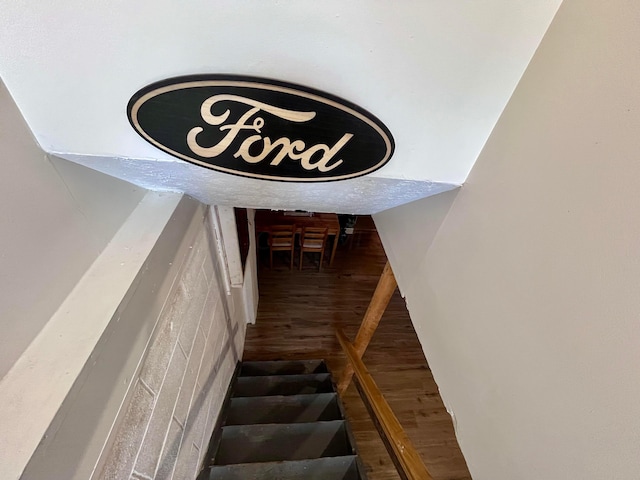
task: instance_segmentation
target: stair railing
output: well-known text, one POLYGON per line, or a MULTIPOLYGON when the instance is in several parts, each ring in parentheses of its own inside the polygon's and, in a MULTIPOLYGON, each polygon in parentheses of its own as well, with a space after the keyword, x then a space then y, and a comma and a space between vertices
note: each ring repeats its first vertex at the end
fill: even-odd
POLYGON ((355 384, 366 407, 382 439, 401 478, 408 480, 433 480, 426 468, 421 458, 396 417, 370 374, 361 359, 359 354, 341 330, 337 328, 336 335, 348 360, 347 369, 351 368, 355 376, 355 384))

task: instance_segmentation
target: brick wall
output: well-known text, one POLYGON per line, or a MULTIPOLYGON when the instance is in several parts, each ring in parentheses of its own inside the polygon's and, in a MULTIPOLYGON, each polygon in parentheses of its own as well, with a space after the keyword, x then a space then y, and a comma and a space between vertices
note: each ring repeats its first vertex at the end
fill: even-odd
POLYGON ((205 215, 202 225, 189 247, 190 251, 165 303, 136 377, 133 382, 126 405, 122 408, 93 477, 103 479, 194 479, 207 449, 209 439, 236 364, 241 359, 245 325, 242 306, 233 306, 234 318, 230 318, 224 292, 219 286, 212 256, 215 251, 210 233, 209 216, 205 215))
MULTIPOLYGON (((242 288, 223 289, 223 273, 218 266, 217 248, 211 228, 210 208, 184 195, 175 205, 173 212, 122 299, 22 473, 21 480, 39 480, 43 478, 72 480, 180 479, 193 479, 206 451, 208 442, 236 364, 242 358, 246 321, 252 321, 252 306, 247 306, 246 297, 258 294, 252 281, 245 282, 242 288)), ((85 301, 87 322, 94 320, 90 306, 104 300, 98 295, 85 301)), ((255 276, 254 263, 247 264, 247 275, 255 276)), ((116 254, 115 265, 122 266, 116 254)))

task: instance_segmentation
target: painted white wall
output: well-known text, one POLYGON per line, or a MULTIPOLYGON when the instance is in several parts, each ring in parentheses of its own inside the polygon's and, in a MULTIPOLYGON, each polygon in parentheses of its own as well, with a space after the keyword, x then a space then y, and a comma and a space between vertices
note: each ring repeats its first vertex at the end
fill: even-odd
MULTIPOLYGON (((274 78, 322 89, 366 108, 388 125, 396 140, 396 155, 386 167, 372 174, 370 178, 422 181, 458 185, 463 182, 553 17, 562 0, 407 1, 392 3, 383 0, 282 2, 277 0, 250 2, 196 0, 185 5, 168 0, 128 2, 65 0, 43 3, 36 9, 21 2, 3 1, 0 10, 0 72, 44 150, 86 161, 95 155, 114 165, 115 174, 126 179, 134 167, 121 159, 150 160, 159 183, 167 164, 182 163, 144 142, 127 123, 125 108, 131 95, 146 84, 172 76, 199 73, 236 73, 274 78)), ((241 183, 247 199, 235 205, 272 207, 271 199, 247 179, 241 183)), ((197 181, 202 169, 189 170, 184 191, 196 197, 190 186, 197 181)), ((306 185, 304 191, 290 191, 295 198, 304 199, 310 187, 306 185)), ((224 181, 229 176, 217 173, 207 176, 224 181)), ((345 199, 339 211, 348 211, 349 202, 345 199)), ((223 198, 210 203, 227 205, 223 198)))
POLYGON ((109 427, 106 404, 118 402, 118 393, 126 390, 129 382, 121 363, 132 362, 133 345, 145 344, 147 340, 138 327, 146 318, 140 311, 147 313, 158 306, 150 301, 144 303, 144 309, 133 310, 127 294, 132 290, 142 298, 139 277, 145 274, 155 282, 148 288, 154 291, 162 290, 161 277, 148 264, 147 258, 180 200, 182 195, 148 192, 137 207, 26 349, 0 381, 0 424, 4 433, 0 438, 0 478, 18 479, 38 446, 50 454, 43 474, 35 477, 68 478, 72 476, 53 474, 54 468, 86 453, 92 446, 91 438, 101 432, 97 425, 109 427), (108 364, 100 357, 106 343, 116 350, 108 364), (124 335, 113 335, 113 324, 125 329, 124 335), (86 382, 87 372, 93 372, 93 384, 86 382), (64 426, 73 428, 72 434, 64 437, 64 426), (63 450, 55 451, 48 442, 56 442, 63 450), (129 308, 129 319, 121 315, 121 309, 129 308), (111 376, 122 374, 117 382, 110 382, 111 376))
POLYGON ((67 161, 48 156, 38 146, 4 85, 0 81, 0 156, 3 166, 3 173, 0 177, 0 327, 0 379, 4 376, 20 355, 45 324, 109 241, 143 196, 144 189, 67 161))
MULTIPOLYGON (((148 478, 157 479, 194 479, 206 455, 211 435, 237 363, 242 359, 246 322, 242 307, 236 308, 234 295, 227 295, 220 281, 220 265, 216 261, 210 222, 206 209, 201 206, 194 212, 191 231, 185 232, 182 250, 183 264, 166 299, 162 297, 164 307, 155 321, 156 325, 125 402, 114 422, 114 427, 98 462, 98 468, 93 472, 92 479, 148 478)), ((75 474, 78 479, 88 478, 85 472, 75 474)), ((165 232, 165 236, 174 236, 175 232, 165 232)))
POLYGON ((221 283, 207 207, 186 196, 149 192, 46 328, 0 384, 0 423, 4 429, 0 441, 0 477, 10 479, 69 478, 128 478, 133 471, 142 478, 195 478, 235 367, 242 354, 246 321, 241 296, 227 295, 221 283))
POLYGON ((634 0, 565 0, 462 190, 379 213, 374 217, 429 362, 447 405, 454 412, 460 444, 474 479, 499 480, 633 479, 640 473, 640 320, 640 265, 637 246, 640 235, 640 163, 637 156, 640 151, 640 65, 638 59, 640 4, 634 0))
POLYGON ((118 230, 146 193, 146 189, 138 187, 129 182, 124 182, 91 169, 49 154, 47 158, 61 179, 76 208, 86 221, 94 235, 99 238, 102 244, 109 241, 118 230))

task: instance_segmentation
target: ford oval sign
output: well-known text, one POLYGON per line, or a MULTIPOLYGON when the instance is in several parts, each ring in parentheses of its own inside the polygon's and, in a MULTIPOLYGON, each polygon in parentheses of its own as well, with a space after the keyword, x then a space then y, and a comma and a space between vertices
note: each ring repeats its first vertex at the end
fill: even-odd
POLYGON ((222 75, 208 75, 175 78, 150 85, 137 92, 130 100, 127 111, 131 125, 144 139, 160 149, 178 158, 217 171, 261 179, 300 182, 310 182, 343 180, 371 173, 386 164, 393 154, 394 142, 389 130, 374 116, 349 102, 319 91, 287 83, 257 78, 222 75))

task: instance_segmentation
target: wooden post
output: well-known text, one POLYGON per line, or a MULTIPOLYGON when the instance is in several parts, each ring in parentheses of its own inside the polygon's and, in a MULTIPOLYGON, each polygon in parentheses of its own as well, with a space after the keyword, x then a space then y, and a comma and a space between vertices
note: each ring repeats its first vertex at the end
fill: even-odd
MULTIPOLYGON (((382 273, 355 340, 353 347, 359 358, 361 359, 369 343, 379 324, 381 318, 388 305, 390 300, 394 293, 397 286, 397 283, 389 262, 387 262, 382 273)), ((351 381, 353 374, 353 368, 349 362, 343 372, 341 379, 338 384, 338 391, 341 395, 346 391, 351 381)))

